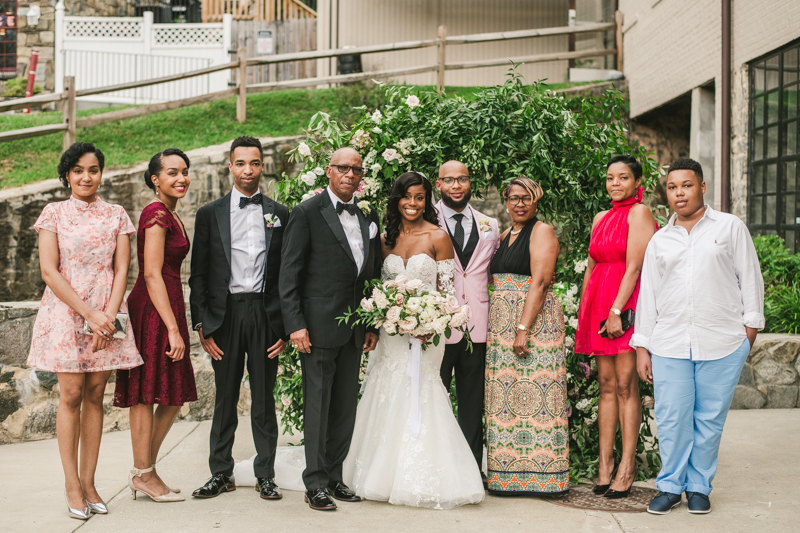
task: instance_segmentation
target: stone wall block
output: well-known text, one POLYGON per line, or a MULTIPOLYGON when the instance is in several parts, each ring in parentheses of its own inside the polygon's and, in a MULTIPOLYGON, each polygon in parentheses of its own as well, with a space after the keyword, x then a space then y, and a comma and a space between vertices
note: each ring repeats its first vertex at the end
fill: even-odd
POLYGON ((760 392, 756 389, 752 387, 740 384, 736 386, 731 408, 734 409, 760 409, 767 403, 766 395, 760 392))
POLYGON ((777 343, 770 347, 768 351, 772 359, 781 363, 794 363, 800 351, 800 340, 792 339, 777 343))
MULTIPOLYGON (((10 318, 0 323, 0 363, 4 364, 19 365, 24 365, 29 352, 35 315, 32 314, 22 318, 12 319, 10 318)), ((20 309, 10 309, 6 311, 10 315, 12 311, 16 312, 20 309)))
POLYGON ((755 386, 755 381, 754 374, 752 366, 746 363, 743 368, 738 382, 739 385, 745 385, 751 387, 755 386))
POLYGON ((768 358, 764 358, 757 364, 754 367, 755 372, 762 384, 777 385, 790 385, 796 382, 799 374, 789 365, 776 362, 768 358))
POLYGON ((795 408, 798 404, 798 386, 780 385, 769 385, 767 389, 768 408, 795 408))

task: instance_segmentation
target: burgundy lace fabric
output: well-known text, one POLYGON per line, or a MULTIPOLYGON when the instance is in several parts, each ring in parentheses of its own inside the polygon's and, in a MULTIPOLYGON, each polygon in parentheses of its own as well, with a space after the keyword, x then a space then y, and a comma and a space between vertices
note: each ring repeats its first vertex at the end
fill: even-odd
POLYGON ((114 405, 118 407, 128 407, 138 404, 151 405, 155 404, 177 406, 197 400, 197 395, 193 370, 188 351, 190 345, 183 290, 180 273, 182 263, 189 252, 190 244, 179 221, 158 201, 145 207, 141 215, 137 236, 137 253, 139 272, 136 282, 128 298, 129 318, 137 348, 144 362, 142 366, 129 370, 117 372, 114 405), (177 321, 186 349, 183 359, 175 363, 166 355, 169 345, 167 328, 150 299, 144 279, 144 260, 145 230, 155 225, 167 228, 162 275, 168 294, 171 307, 177 321))

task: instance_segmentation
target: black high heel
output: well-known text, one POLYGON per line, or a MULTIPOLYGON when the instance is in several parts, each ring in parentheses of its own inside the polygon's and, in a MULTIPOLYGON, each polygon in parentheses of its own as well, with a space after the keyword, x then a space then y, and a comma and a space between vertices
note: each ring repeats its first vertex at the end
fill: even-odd
POLYGON ((593 487, 592 492, 598 495, 603 495, 610 487, 613 482, 613 479, 619 467, 619 463, 615 462, 614 467, 611 474, 609 483, 601 485, 597 484, 593 487))
POLYGON ((623 491, 618 491, 613 489, 609 489, 603 496, 604 498, 613 499, 620 499, 628 497, 636 478, 638 474, 638 466, 634 472, 633 480, 627 489, 623 491))

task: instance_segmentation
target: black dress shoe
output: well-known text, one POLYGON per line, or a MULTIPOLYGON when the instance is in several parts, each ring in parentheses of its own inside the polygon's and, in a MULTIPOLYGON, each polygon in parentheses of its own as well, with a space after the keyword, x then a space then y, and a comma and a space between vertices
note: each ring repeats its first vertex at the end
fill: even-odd
POLYGON ((349 502, 357 502, 362 500, 362 498, 356 495, 357 494, 343 483, 337 482, 336 483, 329 485, 327 491, 329 495, 338 500, 349 502))
POLYGON ((273 478, 257 478, 257 483, 255 490, 260 493, 260 497, 263 499, 272 500, 278 500, 282 498, 282 493, 280 489, 276 484, 273 478))
POLYGON ((193 492, 193 496, 199 498, 213 498, 225 492, 235 491, 236 489, 235 481, 233 477, 229 477, 221 473, 213 475, 209 481, 202 487, 193 492))
POLYGON ((306 490, 304 499, 306 503, 308 503, 310 508, 316 510, 325 511, 336 510, 337 507, 335 503, 324 489, 318 488, 319 489, 306 490))

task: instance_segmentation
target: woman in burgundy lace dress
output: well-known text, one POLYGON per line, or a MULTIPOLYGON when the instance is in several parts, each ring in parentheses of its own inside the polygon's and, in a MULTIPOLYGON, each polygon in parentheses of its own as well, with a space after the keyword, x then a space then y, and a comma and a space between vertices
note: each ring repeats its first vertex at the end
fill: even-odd
POLYGON ((189 354, 189 338, 180 270, 190 246, 184 227, 175 211, 179 199, 185 196, 190 183, 188 157, 179 149, 169 149, 153 156, 144 177, 147 185, 155 191, 155 198, 144 209, 140 217, 137 235, 138 278, 128 298, 129 317, 137 347, 144 361, 142 366, 117 373, 114 406, 130 408, 130 420, 134 459, 134 466, 129 476, 129 486, 135 499, 138 490, 156 501, 183 501, 183 497, 165 484, 154 470, 159 450, 182 405, 197 400, 193 370, 189 354))

